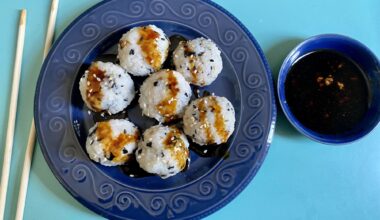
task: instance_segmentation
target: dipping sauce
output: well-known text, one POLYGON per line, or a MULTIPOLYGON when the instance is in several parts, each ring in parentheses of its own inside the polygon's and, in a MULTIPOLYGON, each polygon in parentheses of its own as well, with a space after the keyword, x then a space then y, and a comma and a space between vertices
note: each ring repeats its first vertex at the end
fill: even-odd
POLYGON ((351 130, 362 121, 369 107, 369 88, 366 79, 362 70, 354 61, 342 54, 331 50, 320 50, 305 55, 298 59, 291 68, 287 76, 285 83, 285 96, 290 109, 294 116, 306 127, 318 133, 331 135, 342 134, 351 130))

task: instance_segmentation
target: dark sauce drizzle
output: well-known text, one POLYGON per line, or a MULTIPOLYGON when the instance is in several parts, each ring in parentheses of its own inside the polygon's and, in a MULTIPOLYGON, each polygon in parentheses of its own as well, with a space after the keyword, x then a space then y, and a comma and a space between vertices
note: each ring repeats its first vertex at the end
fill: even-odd
MULTIPOLYGON (((189 149, 201 157, 215 157, 224 159, 228 159, 229 155, 228 144, 226 143, 218 145, 214 144, 205 146, 201 146, 193 142, 188 137, 189 143, 189 149)), ((142 178, 152 176, 155 174, 151 174, 143 170, 139 165, 136 160, 134 152, 130 155, 128 161, 123 165, 119 166, 123 173, 128 176, 132 178, 142 178)), ((168 53, 168 57, 163 65, 163 69, 175 69, 175 67, 172 60, 173 56, 173 52, 176 48, 180 41, 187 41, 186 37, 179 35, 173 35, 169 39, 170 41, 170 45, 168 53)), ((95 122, 99 122, 112 119, 124 119, 128 117, 127 108, 121 112, 116 114, 111 115, 106 112, 91 112, 92 117, 95 122)), ((95 59, 95 61, 111 62, 115 63, 119 63, 116 54, 102 54, 95 59)), ((211 95, 210 91, 204 90, 202 94, 198 86, 192 86, 192 90, 193 92, 191 100, 211 95)), ((181 119, 175 119, 168 123, 162 123, 169 126, 172 125, 182 128, 183 124, 181 119)), ((145 78, 131 76, 134 81, 137 91, 145 78)), ((180 172, 185 172, 189 167, 191 162, 189 158, 186 162, 186 167, 180 172)), ((135 98, 129 106, 136 106, 139 99, 135 98)), ((139 93, 135 95, 138 97, 139 93)))

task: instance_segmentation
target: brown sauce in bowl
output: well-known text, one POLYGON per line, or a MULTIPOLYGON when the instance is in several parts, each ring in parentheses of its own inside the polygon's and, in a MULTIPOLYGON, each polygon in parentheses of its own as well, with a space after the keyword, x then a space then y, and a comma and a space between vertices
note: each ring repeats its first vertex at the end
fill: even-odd
POLYGON ((320 50, 305 55, 297 60, 290 70, 285 82, 285 95, 289 108, 296 118, 306 127, 318 133, 331 135, 342 134, 355 128, 364 118, 369 108, 369 88, 363 71, 354 61, 342 54, 334 51, 326 50, 320 50))

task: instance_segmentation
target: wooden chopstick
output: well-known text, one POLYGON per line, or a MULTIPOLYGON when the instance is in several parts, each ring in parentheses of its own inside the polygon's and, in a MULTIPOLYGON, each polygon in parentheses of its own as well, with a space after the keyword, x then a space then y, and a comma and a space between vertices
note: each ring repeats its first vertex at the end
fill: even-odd
POLYGON ((15 125, 16 120, 17 106, 21 69, 23 53, 25 35, 26 23, 26 19, 27 13, 25 9, 23 9, 20 14, 20 18, 18 30, 18 34, 16 52, 14 64, 13 76, 12 85, 11 95, 9 109, 9 115, 7 129, 6 139, 2 171, 0 191, 0 219, 4 218, 5 207, 9 176, 13 146, 15 125))
MULTIPOLYGON (((36 136, 35 123, 33 117, 31 124, 25 155, 22 173, 21 176, 17 207, 15 220, 22 220, 23 218, 26 197, 29 179, 30 170, 32 161, 35 143, 36 136)), ((45 40, 44 48, 43 59, 45 59, 51 46, 53 39, 57 13, 58 9, 59 0, 52 0, 49 19, 45 40)))

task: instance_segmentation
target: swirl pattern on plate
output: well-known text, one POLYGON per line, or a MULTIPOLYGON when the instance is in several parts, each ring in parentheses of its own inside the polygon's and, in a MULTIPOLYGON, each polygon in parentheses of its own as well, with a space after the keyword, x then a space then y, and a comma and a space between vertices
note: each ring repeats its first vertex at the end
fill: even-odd
POLYGON ((249 182, 255 175, 266 155, 274 128, 275 110, 272 83, 268 66, 261 50, 252 36, 239 21, 215 3, 205 1, 183 0, 172 1, 168 0, 136 0, 132 1, 113 0, 101 2, 74 21, 62 35, 48 56, 42 69, 38 84, 35 111, 36 125, 42 151, 50 167, 56 176, 71 194, 92 210, 109 218, 121 219, 128 218, 201 218, 215 211, 233 199, 249 182), (84 150, 75 138, 76 129, 80 130, 84 127, 75 127, 68 124, 72 119, 70 111, 78 106, 69 106, 72 89, 76 79, 78 71, 90 52, 99 41, 106 39, 110 33, 119 31, 131 24, 137 24, 142 21, 151 21, 158 18, 162 22, 175 22, 196 30, 203 35, 212 39, 217 43, 228 62, 232 63, 238 81, 231 83, 236 86, 241 103, 236 103, 238 118, 235 135, 230 141, 229 159, 221 160, 210 170, 196 179, 180 187, 161 190, 138 189, 125 183, 118 182, 108 177, 88 159, 84 150))

